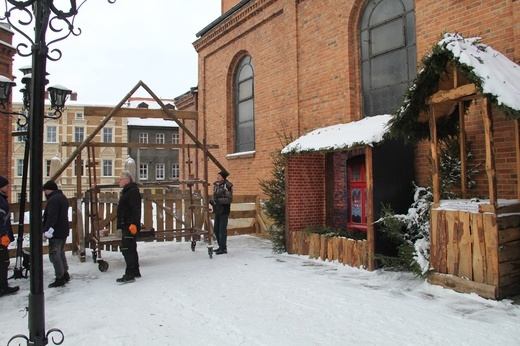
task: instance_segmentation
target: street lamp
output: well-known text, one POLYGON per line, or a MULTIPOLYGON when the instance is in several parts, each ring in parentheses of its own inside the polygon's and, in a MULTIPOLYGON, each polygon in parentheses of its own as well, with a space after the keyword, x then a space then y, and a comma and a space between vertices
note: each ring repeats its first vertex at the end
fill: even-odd
MULTIPOLYGON (((27 268, 24 276, 24 265, 23 238, 25 223, 24 217, 27 192, 28 163, 30 146, 27 136, 27 112, 30 108, 30 101, 31 67, 23 67, 19 69, 24 73, 24 75, 21 82, 25 84, 25 88, 21 89, 23 96, 23 105, 22 112, 16 112, 0 110, 0 113, 18 115, 18 119, 17 123, 19 128, 24 131, 17 130, 16 135, 23 135, 25 143, 21 189, 19 198, 20 210, 18 222, 18 231, 16 260, 12 278, 17 279, 27 277, 27 268)), ((51 116, 44 117, 56 119, 60 117, 67 97, 73 92, 67 88, 61 87, 51 87, 47 89, 51 98, 51 105, 50 109, 56 109, 55 113, 51 116)), ((0 75, 0 104, 5 108, 10 99, 11 88, 17 84, 8 78, 0 75)))
MULTIPOLYGON (((62 330, 52 329, 45 331, 45 323, 43 277, 42 224, 41 218, 42 212, 42 201, 43 137, 45 105, 46 66, 47 60, 56 61, 60 59, 62 54, 59 49, 52 49, 49 53, 49 45, 65 39, 71 35, 77 36, 81 35, 81 30, 75 31, 74 21, 79 9, 87 0, 82 0, 78 7, 76 0, 69 0, 70 6, 69 12, 58 9, 55 5, 53 0, 5 0, 5 15, 0 20, 5 20, 31 44, 30 53, 26 54, 20 50, 29 48, 27 44, 21 42, 17 47, 17 53, 22 56, 32 56, 32 64, 30 84, 30 90, 28 126, 30 153, 29 167, 30 205, 30 280, 28 337, 21 334, 13 336, 8 343, 17 339, 25 339, 28 345, 48 345, 49 335, 55 332, 59 334, 59 339, 51 338, 53 343, 59 345, 65 340, 62 330), (16 21, 18 25, 31 26, 34 19, 34 40, 11 22, 11 15, 20 11, 26 19, 16 21), (47 44, 46 35, 48 30, 60 36, 47 44), (57 57, 50 56, 57 53, 57 57)), ((61 88, 54 88, 61 97, 54 98, 56 115, 61 115, 66 97, 61 88)), ((14 86, 8 80, 4 89, 14 86)), ((113 4, 117 0, 106 0, 113 4)))

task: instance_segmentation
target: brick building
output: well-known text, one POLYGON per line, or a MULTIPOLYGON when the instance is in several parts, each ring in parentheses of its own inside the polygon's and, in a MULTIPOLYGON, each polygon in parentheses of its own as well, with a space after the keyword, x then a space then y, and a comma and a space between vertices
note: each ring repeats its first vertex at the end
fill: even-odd
MULTIPOLYGON (((78 143, 83 142, 99 125, 104 118, 106 108, 102 107, 79 104, 73 101, 69 101, 60 118, 56 119, 45 119, 43 134, 43 174, 42 178, 44 182, 50 178, 52 174, 51 163, 57 159, 60 167, 76 148, 78 143)), ((107 123, 91 141, 98 143, 114 143, 115 146, 95 147, 96 175, 98 184, 114 184, 121 170, 128 155, 128 149, 119 145, 128 142, 127 118, 114 118, 107 123)), ((87 164, 89 157, 87 147, 81 151, 80 166, 80 172, 78 172, 75 161, 70 164, 60 176, 57 181, 67 196, 72 197, 77 191, 77 179, 81 179, 82 191, 88 190, 89 185, 87 164)), ((25 142, 23 136, 10 137, 13 149, 10 162, 11 184, 11 191, 16 201, 22 185, 25 142)), ((20 130, 16 117, 10 117, 10 128, 12 132, 20 130)), ((23 112, 21 103, 17 102, 13 104, 13 111, 23 112)))
MULTIPOLYGON (((6 23, 0 23, 0 75, 1 75, 13 80, 12 67, 13 57, 16 52, 15 48, 12 45, 12 41, 14 33, 6 23)), ((11 182, 11 175, 10 166, 11 162, 7 158, 11 157, 12 149, 12 140, 10 131, 5 130, 10 128, 11 118, 9 115, 0 114, 0 134, 0 154, 3 159, 0 162, 0 175, 7 177, 11 182)), ((10 111, 11 108, 10 103, 4 106, 6 111, 10 111)))
MULTIPOLYGON (((466 37, 481 36, 483 41, 516 62, 520 59, 519 21, 520 5, 518 1, 429 1, 395 0, 372 1, 244 0, 222 0, 222 16, 200 31, 194 45, 199 57, 199 131, 207 133, 207 142, 219 144, 219 149, 211 151, 230 172, 237 191, 242 194, 256 194, 261 192, 258 180, 270 176, 271 162, 270 153, 283 147, 277 133, 284 131, 296 138, 312 130, 331 125, 359 120, 366 116, 394 112, 401 104, 402 96, 385 99, 384 88, 370 90, 366 85, 378 82, 377 77, 381 74, 392 83, 392 75, 383 72, 401 67, 399 62, 406 67, 401 87, 403 92, 412 81, 422 59, 438 41, 443 31, 457 32, 466 37), (400 49, 404 47, 406 60, 376 66, 372 70, 366 66, 396 48, 392 46, 385 47, 384 42, 399 45, 394 36, 404 27, 407 31, 401 37, 400 49), (361 38, 368 33, 377 33, 383 45, 380 52, 365 51, 368 40, 361 38), (244 117, 253 121, 245 131, 237 121, 236 110, 245 107, 244 117), (369 24, 380 19, 396 25, 383 27, 388 36, 377 32, 380 24, 369 24), (252 146, 243 146, 237 132, 253 139, 252 146), (245 94, 244 103, 238 96, 238 87, 251 88, 245 94), (245 69, 251 72, 242 80, 240 74, 245 69), (379 100, 390 104, 377 106, 379 100)), ((420 185, 427 185, 429 180, 428 147, 425 143, 415 146, 415 181, 420 185)), ((468 138, 476 155, 483 155, 483 145, 479 142, 481 124, 478 116, 480 104, 469 112, 477 119, 467 127, 468 138)), ((513 130, 498 119, 495 125, 499 137, 511 135, 513 130)), ((500 139, 497 149, 505 160, 513 154, 512 149, 500 139)), ((516 192, 505 184, 498 187, 516 197, 516 192)), ((217 170, 210 165, 210 177, 217 170)), ((507 174, 507 167, 497 174, 507 174)), ((483 174, 476 182, 486 180, 483 174)))

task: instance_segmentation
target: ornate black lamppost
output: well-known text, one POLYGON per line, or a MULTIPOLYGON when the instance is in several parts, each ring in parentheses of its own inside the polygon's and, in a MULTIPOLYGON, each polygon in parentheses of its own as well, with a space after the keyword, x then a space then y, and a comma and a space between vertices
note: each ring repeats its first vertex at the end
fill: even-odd
MULTIPOLYGON (((45 109, 46 66, 47 60, 55 61, 60 59, 62 55, 60 49, 52 49, 49 53, 49 46, 72 35, 77 36, 81 34, 81 30, 75 30, 74 21, 79 9, 87 0, 83 0, 78 6, 76 0, 69 0, 71 8, 67 11, 60 10, 56 7, 53 0, 29 0, 23 1, 5 0, 5 17, 0 17, 0 20, 5 20, 32 45, 29 54, 21 51, 28 48, 28 44, 20 43, 17 47, 17 53, 22 56, 32 56, 32 64, 28 102, 29 108, 28 126, 30 154, 29 164, 30 218, 30 279, 29 312, 29 336, 21 335, 15 335, 9 340, 8 345, 15 339, 25 339, 28 345, 48 345, 49 335, 55 332, 59 334, 57 340, 51 338, 54 344, 60 345, 64 339, 63 331, 56 329, 45 330, 45 322, 43 276, 42 225, 42 188, 43 166, 43 136, 45 109), (23 26, 30 26, 34 23, 34 40, 11 22, 11 14, 20 12, 26 20, 17 20, 17 24, 23 26), (47 43, 46 37, 48 28, 59 37, 47 43)), ((50 89, 52 106, 56 116, 60 115, 70 91, 64 91, 60 88, 50 89)), ((5 94, 3 89, 0 85, 0 94, 5 94)), ((117 0, 106 0, 111 4, 117 0)))
MULTIPOLYGON (((25 142, 22 179, 20 196, 19 200, 20 210, 20 215, 18 225, 17 252, 15 265, 12 278, 19 279, 27 276, 27 271, 24 277, 23 258, 23 237, 25 222, 24 216, 25 211, 28 171, 28 165, 30 145, 27 136, 28 119, 27 114, 30 108, 30 103, 31 67, 24 67, 19 69, 25 74, 21 82, 25 84, 24 88, 20 90, 23 94, 23 103, 22 112, 5 111, 6 105, 9 101, 12 88, 16 84, 7 77, 0 75, 0 113, 19 116, 17 122, 19 130, 12 134, 15 136, 22 136, 25 142)), ((65 87, 55 86, 47 89, 51 99, 51 109, 56 109, 55 113, 51 116, 43 116, 46 118, 58 119, 61 115, 61 111, 68 96, 72 91, 65 87)))

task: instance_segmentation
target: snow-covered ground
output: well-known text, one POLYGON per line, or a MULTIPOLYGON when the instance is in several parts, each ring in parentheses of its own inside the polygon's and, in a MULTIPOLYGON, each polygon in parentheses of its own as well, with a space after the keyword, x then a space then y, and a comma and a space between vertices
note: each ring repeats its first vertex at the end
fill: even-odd
MULTIPOLYGON (((124 260, 120 253, 102 252, 110 266, 108 272, 100 272, 91 259, 83 263, 67 252, 72 279, 64 288, 45 289, 46 330, 59 327, 65 335, 64 345, 339 345, 520 345, 520 307, 510 300, 490 301, 473 294, 462 294, 430 284, 410 274, 380 271, 370 272, 320 260, 311 260, 304 256, 272 253, 270 240, 245 235, 228 237, 229 254, 209 258, 204 243, 199 242, 193 253, 189 243, 138 243, 142 277, 133 283, 121 285, 114 281, 124 272, 124 260)), ((5 345, 14 334, 28 334, 28 318, 25 308, 28 304, 29 279, 18 279, 9 283, 22 286, 18 294, 0 298, 0 344, 5 345)), ((45 255, 44 260, 45 288, 53 278, 52 266, 45 255)))

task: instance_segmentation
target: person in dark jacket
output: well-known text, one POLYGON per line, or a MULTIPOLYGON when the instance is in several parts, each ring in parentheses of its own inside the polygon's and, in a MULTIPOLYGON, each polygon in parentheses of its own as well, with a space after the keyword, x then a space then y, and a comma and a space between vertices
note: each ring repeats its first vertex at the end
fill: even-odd
POLYGON ((65 249, 66 241, 70 233, 69 224, 69 203, 67 198, 59 188, 54 181, 50 180, 43 185, 44 192, 47 198, 47 202, 43 216, 43 230, 45 238, 49 241, 49 257, 50 261, 53 265, 55 273, 55 281, 48 285, 49 288, 64 286, 70 279, 69 269, 65 253, 65 249))
POLYGON ((216 255, 227 254, 227 228, 230 211, 230 204, 232 203, 233 195, 232 188, 233 184, 227 180, 229 174, 223 170, 217 174, 217 178, 213 185, 214 190, 213 194, 213 198, 210 202, 213 208, 213 213, 215 214, 214 221, 214 233, 219 247, 216 251, 216 255))
POLYGON ((121 172, 119 179, 119 185, 122 189, 121 196, 119 200, 117 211, 117 226, 122 232, 121 251, 124 257, 126 263, 126 267, 124 275, 115 281, 122 283, 134 282, 136 277, 141 277, 139 266, 139 259, 137 249, 137 234, 140 229, 141 211, 141 196, 137 184, 133 181, 133 177, 130 171, 125 170, 121 172))
POLYGON ((12 231, 9 206, 7 199, 7 187, 9 183, 6 177, 0 176, 0 296, 11 294, 19 291, 19 286, 14 286, 12 287, 8 286, 8 276, 9 258, 8 247, 11 242, 14 241, 14 236, 12 231))

